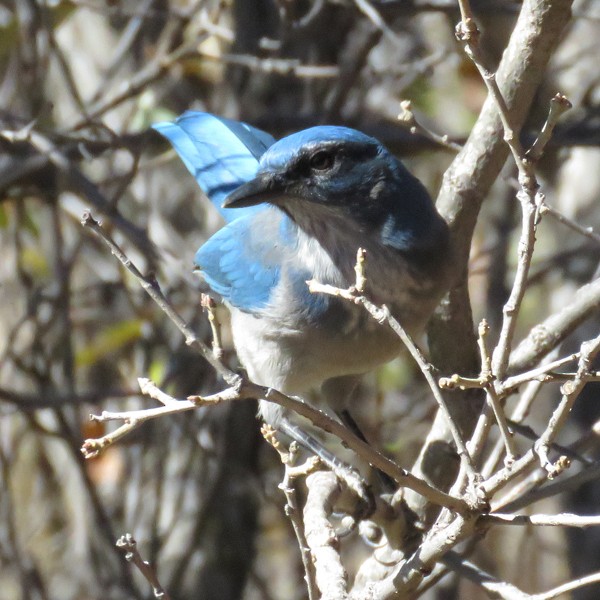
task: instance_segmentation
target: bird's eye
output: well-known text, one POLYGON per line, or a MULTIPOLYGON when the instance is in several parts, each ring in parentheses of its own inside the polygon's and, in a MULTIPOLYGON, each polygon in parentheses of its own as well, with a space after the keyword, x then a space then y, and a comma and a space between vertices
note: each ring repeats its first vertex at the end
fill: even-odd
POLYGON ((324 151, 318 151, 311 156, 309 163, 311 168, 318 171, 324 171, 329 169, 333 166, 334 158, 332 154, 328 152, 324 151))

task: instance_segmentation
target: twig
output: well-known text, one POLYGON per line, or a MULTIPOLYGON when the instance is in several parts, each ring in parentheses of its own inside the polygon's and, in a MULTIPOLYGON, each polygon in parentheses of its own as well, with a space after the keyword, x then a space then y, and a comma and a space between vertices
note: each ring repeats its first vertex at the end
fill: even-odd
POLYGON ((250 394, 254 398, 264 398, 275 402, 286 408, 290 409, 307 418, 316 426, 336 436, 350 448, 374 467, 382 471, 391 477, 402 487, 406 487, 425 497, 431 502, 439 506, 444 506, 460 513, 471 510, 471 505, 464 500, 449 495, 428 484, 423 480, 415 477, 408 471, 404 469, 377 451, 340 423, 307 404, 285 395, 278 391, 253 384, 245 383, 255 392, 250 394))
POLYGON ((147 561, 143 560, 137 548, 137 544, 131 533, 127 533, 117 540, 116 546, 124 552, 126 561, 133 563, 150 584, 152 587, 154 597, 158 600, 170 600, 170 596, 162 587, 154 570, 147 561))
POLYGON ((253 55, 235 54, 214 54, 208 51, 204 50, 198 53, 204 58, 217 61, 221 64, 230 64, 244 67, 254 72, 260 72, 285 76, 293 76, 298 78, 313 79, 333 79, 339 76, 339 69, 337 65, 317 65, 303 64, 301 60, 297 59, 271 58, 261 58, 253 55))
POLYGON ((551 600, 576 589, 595 583, 600 582, 600 572, 596 573, 574 580, 545 592, 537 594, 527 594, 515 586, 499 579, 456 554, 452 552, 446 555, 442 560, 447 566, 456 572, 479 585, 492 597, 504 600, 551 600))
POLYGON ((509 429, 504 411, 501 405, 501 400, 495 388, 490 355, 487 346, 487 338, 489 331, 489 325, 485 319, 481 321, 478 330, 478 344, 480 351, 482 369, 480 379, 486 382, 485 387, 487 401, 493 412, 505 447, 505 466, 509 467, 513 464, 517 452, 513 440, 512 433, 509 429))
POLYGON ((212 352, 216 360, 221 361, 223 357, 223 350, 221 342, 221 324, 216 315, 216 303, 211 297, 206 294, 201 294, 201 306, 206 310, 212 333, 212 352))
MULTIPOLYGON (((210 349, 201 341, 195 335, 163 295, 155 279, 144 277, 130 260, 87 211, 82 218, 82 224, 90 228, 103 239, 117 258, 136 278, 146 291, 185 336, 187 344, 200 351, 205 358, 230 385, 228 389, 208 397, 191 396, 187 401, 177 401, 161 407, 146 410, 115 413, 103 412, 100 416, 92 417, 98 421, 121 419, 130 422, 134 420, 142 421, 168 414, 190 410, 200 405, 208 403, 213 404, 224 401, 261 398, 275 402, 306 417, 317 426, 337 436, 351 448, 375 467, 388 474, 402 486, 408 487, 419 494, 425 495, 430 502, 462 512, 469 509, 469 505, 463 500, 449 496, 418 478, 375 450, 368 444, 356 436, 340 423, 308 405, 272 389, 245 381, 238 375, 225 368, 213 355, 210 349)), ((149 394, 154 384, 142 379, 140 383, 149 394)))
POLYGON ((470 536, 475 532, 477 522, 474 514, 464 517, 455 517, 448 525, 438 528, 432 528, 419 548, 387 578, 370 586, 371 597, 376 598, 388 599, 401 597, 406 598, 414 597, 413 593, 421 582, 426 573, 430 572, 434 565, 456 545, 470 536), (397 595, 400 590, 401 596, 397 595))
POLYGON ((75 131, 89 124, 91 120, 96 119, 122 103, 148 88, 149 84, 159 79, 164 75, 178 62, 186 57, 196 55, 198 46, 210 35, 205 32, 192 41, 179 46, 165 56, 160 56, 133 75, 129 80, 124 82, 118 91, 94 103, 88 107, 85 117, 77 121, 69 127, 69 131, 75 131))
POLYGON ((571 581, 556 587, 544 593, 538 594, 534 597, 534 600, 552 600, 577 589, 597 583, 600 583, 600 571, 571 581))
MULTIPOLYGON (((139 420, 135 418, 126 418, 124 424, 113 431, 97 439, 91 438, 84 440, 81 448, 81 452, 85 459, 91 459, 97 457, 104 450, 111 445, 115 443, 136 429, 142 424, 143 420, 139 420)), ((98 420, 90 415, 91 420, 98 420)))
POLYGON ((456 29, 457 38, 463 43, 465 52, 473 62, 479 71, 490 95, 494 99, 504 130, 504 138, 512 154, 519 173, 520 192, 516 193, 522 208, 522 221, 517 269, 511 293, 503 309, 504 315, 499 340, 493 355, 493 371, 498 379, 503 379, 507 370, 510 352, 520 306, 524 296, 534 248, 536 227, 539 217, 538 207, 544 199, 538 192, 539 187, 533 170, 534 157, 539 155, 550 137, 558 116, 571 106, 563 96, 557 96, 555 102, 551 103, 549 114, 544 127, 544 132, 540 134, 531 156, 527 156, 518 138, 518 133, 512 125, 511 115, 497 82, 495 74, 485 67, 479 44, 479 31, 473 17, 469 0, 458 0, 462 18, 456 29))
POLYGON ((382 32, 384 36, 392 42, 396 46, 402 47, 402 43, 398 36, 387 24, 376 8, 367 0, 353 0, 359 10, 382 32))
POLYGON ((463 147, 459 144, 450 140, 448 135, 440 135, 427 128, 417 120, 412 109, 411 102, 408 100, 404 100, 400 102, 400 112, 397 118, 402 124, 409 128, 409 131, 413 134, 421 133, 421 135, 437 144, 451 149, 458 152, 463 147))
POLYGON ((574 296, 565 307, 534 327, 511 354, 509 372, 517 372, 536 366, 540 359, 557 346, 577 327, 592 314, 600 309, 600 277, 590 283, 583 286, 576 291, 574 296))
POLYGON ((573 220, 567 217, 553 207, 549 206, 545 200, 541 204, 539 209, 541 215, 547 214, 554 218, 554 219, 591 240, 597 244, 600 244, 600 234, 596 233, 592 227, 583 227, 573 220))
MULTIPOLYGON (((135 422, 137 426, 144 421, 160 417, 164 415, 188 411, 206 404, 212 405, 223 402, 261 398, 274 402, 285 408, 293 411, 308 419, 316 426, 336 436, 347 446, 375 467, 389 475, 402 487, 406 487, 424 496, 431 502, 437 505, 446 507, 458 512, 470 511, 470 505, 462 499, 453 497, 439 490, 413 475, 377 451, 341 424, 324 413, 297 399, 287 396, 276 390, 255 384, 239 378, 236 385, 210 396, 191 396, 186 400, 176 400, 158 389, 150 380, 141 378, 139 382, 143 392, 163 402, 164 406, 155 408, 120 412, 103 411, 100 415, 90 416, 94 420, 100 422, 115 420, 123 420, 127 423, 135 422)), ((86 440, 86 445, 92 448, 96 445, 103 449, 110 443, 110 437, 106 436, 97 440, 86 440)))
POLYGON ((65 180, 65 185, 79 194, 95 208, 110 216, 112 221, 140 250, 152 263, 155 259, 156 250, 147 237, 145 232, 115 210, 93 182, 77 168, 64 151, 48 137, 33 129, 35 121, 16 131, 0 130, 0 135, 12 143, 28 142, 38 153, 25 159, 21 158, 16 161, 9 161, 8 167, 0 173, 0 189, 9 186, 20 178, 26 175, 35 178, 35 173, 49 166, 57 170, 65 180))
POLYGON ((543 467, 547 469, 550 476, 554 473, 555 465, 550 462, 547 457, 550 445, 564 424, 570 412, 574 402, 577 398, 586 384, 589 371, 594 359, 600 350, 600 335, 594 339, 583 343, 581 347, 578 369, 575 378, 564 383, 562 387, 563 396, 559 405, 553 413, 546 429, 535 445, 535 450, 540 458, 543 467))
POLYGON ((270 425, 263 425, 261 432, 266 441, 278 452, 285 467, 284 479, 279 486, 286 498, 285 514, 290 519, 299 547, 305 574, 309 600, 317 600, 319 593, 316 581, 315 567, 312 554, 305 535, 301 512, 299 508, 298 495, 295 481, 298 476, 307 476, 321 465, 318 457, 311 457, 302 465, 296 466, 298 455, 298 444, 293 441, 287 451, 276 437, 276 432, 270 425))
POLYGON ((541 157, 547 144, 550 140, 554 129, 559 119, 564 113, 572 108, 571 102, 563 94, 556 94, 551 100, 548 114, 545 122, 537 137, 525 154, 527 158, 533 161, 538 161, 541 157))
MULTIPOLYGON (((520 397, 517 405, 513 411, 511 417, 512 422, 511 427, 515 428, 515 423, 520 423, 526 416, 532 403, 540 390, 541 384, 535 382, 534 384, 530 384, 520 397)), ((498 439, 493 449, 489 452, 486 460, 481 470, 482 477, 485 479, 489 478, 496 470, 501 457, 504 446, 503 440, 498 439)))
MULTIPOLYGON (((554 497, 566 491, 576 490, 584 484, 591 481, 597 480, 600 476, 600 464, 596 463, 573 475, 563 477, 546 485, 541 488, 531 490, 525 495, 520 495, 513 500, 502 498, 498 503, 494 504, 494 510, 514 511, 522 509, 530 505, 547 498, 554 497)), ((546 474, 544 479, 547 480, 546 474)))
POLYGON ((600 350, 600 335, 592 340, 583 343, 581 347, 578 373, 574 380, 563 383, 563 396, 559 405, 555 410, 546 429, 533 448, 522 457, 517 460, 510 470, 504 469, 497 472, 482 484, 487 494, 492 495, 509 481, 524 471, 538 458, 541 464, 547 471, 550 478, 557 474, 557 470, 564 468, 564 461, 560 460, 553 464, 548 460, 547 455, 550 445, 563 425, 575 400, 581 392, 587 382, 586 375, 592 360, 600 350))
POLYGON ((552 371, 579 358, 579 353, 574 353, 570 355, 542 365, 536 368, 521 374, 507 378, 498 385, 499 393, 503 396, 507 395, 511 393, 522 384, 535 380, 542 381, 550 381, 565 376, 567 377, 571 374, 565 374, 549 373, 552 371))
MULTIPOLYGON (((472 322, 466 278, 466 270, 473 232, 479 211, 509 152, 507 145, 502 140, 503 129, 496 104, 489 94, 466 143, 444 175, 443 183, 437 198, 436 207, 449 224, 455 252, 452 273, 455 283, 430 325, 432 347, 442 368, 448 372, 467 372, 473 370, 475 338, 472 334, 472 322)), ((509 41, 496 72, 497 79, 512 115, 514 126, 519 129, 529 114, 532 101, 543 79, 547 63, 570 19, 572 0, 554 0, 550 3, 539 0, 524 0, 509 41)), ((438 455, 438 446, 452 442, 443 416, 438 412, 415 466, 415 472, 436 473, 436 480, 450 486, 454 473, 448 458, 442 466, 437 459, 435 471, 429 467, 438 455)), ((454 411, 458 415, 465 430, 471 430, 478 417, 470 398, 460 398, 454 411)), ((422 518, 427 517, 427 507, 420 498, 408 495, 409 506, 422 518)))
POLYGON ((198 350, 224 380, 230 385, 235 386, 240 377, 228 369, 216 358, 211 350, 196 335, 168 301, 155 278, 151 276, 144 276, 122 250, 106 232, 100 223, 87 210, 82 216, 81 222, 83 226, 88 228, 101 238, 107 245, 113 254, 121 263, 138 281, 142 287, 161 309, 177 327, 185 337, 186 344, 198 350))
POLYGON ((105 91, 117 72, 125 63, 125 59, 130 51, 135 41, 143 30, 144 21, 147 11, 152 10, 153 0, 144 0, 138 4, 139 6, 139 13, 130 15, 129 21, 123 30, 115 47, 109 64, 105 69, 101 84, 91 96, 91 101, 96 102, 105 91))

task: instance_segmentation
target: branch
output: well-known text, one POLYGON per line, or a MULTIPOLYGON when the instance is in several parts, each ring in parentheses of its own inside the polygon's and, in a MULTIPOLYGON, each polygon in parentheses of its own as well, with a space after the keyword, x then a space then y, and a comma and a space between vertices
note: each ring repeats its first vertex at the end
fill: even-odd
POLYGON ((170 600, 170 596, 162 587, 154 570, 149 563, 143 560, 137 549, 137 543, 131 534, 127 533, 117 540, 116 546, 124 552, 126 561, 133 563, 151 585, 153 590, 154 597, 158 600, 170 600))
POLYGON ((364 272, 365 260, 365 252, 362 248, 357 251, 357 260, 355 268, 356 278, 355 285, 347 289, 342 289, 334 286, 322 284, 313 280, 307 281, 310 293, 322 293, 342 298, 364 307, 371 316, 380 324, 385 323, 397 334, 409 351, 422 372, 429 385, 441 411, 445 416, 458 452, 471 482, 475 482, 479 480, 478 474, 475 472, 472 461, 459 429, 452 417, 438 384, 432 373, 433 367, 426 359, 415 343, 398 321, 390 313, 386 306, 379 307, 374 304, 362 293, 366 281, 364 272))
POLYGON ((305 574, 309 600, 317 600, 319 593, 316 578, 314 559, 305 535, 305 528, 299 507, 298 491, 296 485, 296 478, 305 477, 320 467, 320 461, 318 457, 311 457, 302 465, 296 466, 298 455, 298 445, 294 440, 287 451, 276 437, 276 430, 268 425, 263 425, 261 432, 266 441, 279 453, 281 460, 285 467, 284 479, 279 486, 286 498, 285 514, 290 520, 298 543, 305 574))
POLYGON ((563 396, 559 405, 552 414, 548 426, 535 445, 535 451, 539 456, 543 467, 547 469, 551 476, 554 471, 554 466, 548 459, 549 447, 564 425, 575 401, 587 383, 591 365, 600 350, 600 335, 594 339, 583 343, 581 347, 578 370, 574 378, 564 383, 562 387, 563 396))
POLYGON ((534 327, 511 354, 509 366, 509 372, 517 372, 534 367, 540 359, 557 346, 573 331, 582 323, 600 309, 600 277, 592 282, 578 289, 574 296, 564 308, 534 327))
POLYGON ((315 426, 336 436, 348 447, 374 467, 384 472, 394 479, 402 487, 407 487, 420 494, 424 494, 430 502, 460 512, 470 511, 470 504, 459 498, 453 497, 437 489, 421 479, 417 478, 394 462, 378 452, 339 422, 310 405, 270 388, 258 385, 238 377, 236 385, 210 396, 191 396, 186 400, 176 400, 160 390, 148 379, 138 379, 142 392, 163 403, 162 407, 132 411, 114 412, 103 411, 100 415, 90 417, 96 421, 101 422, 113 420, 121 420, 125 421, 117 436, 113 433, 98 439, 89 439, 85 441, 82 451, 85 456, 93 456, 106 447, 145 421, 166 415, 189 411, 203 405, 212 405, 227 401, 263 399, 273 402, 310 420, 315 426))
POLYGON ((481 586, 493 598, 499 598, 503 600, 551 600, 576 589, 589 585, 600 582, 600 573, 596 573, 574 580, 543 593, 535 594, 528 594, 508 582, 502 581, 454 553, 449 553, 442 561, 453 570, 481 586))
POLYGON ((141 286, 183 334, 187 345, 199 351, 205 359, 229 385, 236 385, 239 376, 227 369, 215 355, 196 335, 165 297, 156 279, 152 276, 144 276, 135 265, 103 228, 101 224, 87 210, 82 216, 81 222, 83 226, 90 229, 104 241, 110 249, 112 253, 121 263, 137 280, 141 286))
POLYGON ((490 524, 513 525, 561 526, 583 528, 600 525, 600 516, 582 516, 574 514, 566 513, 555 515, 545 515, 541 514, 535 515, 514 515, 508 514, 495 513, 487 515, 482 515, 481 521, 490 524))
POLYGON ((551 216, 557 221, 596 243, 596 244, 600 244, 600 234, 596 233, 592 227, 583 227, 573 220, 565 216, 561 212, 547 204, 545 200, 540 204, 540 215, 544 215, 547 214, 551 216))
POLYGON ((314 560, 316 575, 316 581, 323 600, 344 600, 348 597, 347 592, 347 575, 341 561, 339 550, 339 543, 333 527, 329 521, 332 512, 332 508, 341 491, 338 480, 332 472, 326 471, 321 471, 308 476, 306 480, 308 492, 304 512, 304 523, 307 542, 314 560))
POLYGON ((420 134, 424 137, 441 146, 448 148, 457 152, 463 147, 459 144, 450 140, 448 135, 440 135, 430 130, 418 121, 412 109, 411 102, 407 100, 400 101, 400 112, 397 118, 402 125, 406 126, 412 134, 420 134))
MULTIPOLYGON (((199 351, 202 355, 229 384, 230 388, 208 397, 191 396, 187 401, 177 401, 159 391, 149 380, 139 379, 144 393, 150 394, 165 405, 154 409, 116 413, 104 412, 93 419, 99 421, 119 419, 127 421, 118 433, 117 440, 145 420, 168 414, 190 410, 201 404, 213 404, 224 401, 262 398, 274 402, 307 418, 318 427, 335 435, 349 447, 375 467, 388 474, 402 487, 408 487, 419 494, 425 494, 430 502, 462 512, 469 510, 469 505, 464 501, 444 493, 418 478, 378 452, 341 424, 320 411, 301 401, 290 397, 275 390, 246 381, 228 369, 215 357, 213 353, 193 332, 168 301, 153 277, 144 277, 128 257, 87 211, 82 218, 82 224, 88 227, 103 239, 117 258, 134 276, 150 296, 185 336, 187 344, 199 351)), ((111 442, 111 438, 106 436, 98 440, 86 440, 82 451, 85 455, 99 451, 111 442)))
POLYGON ((496 473, 483 483, 482 487, 490 497, 508 482, 516 477, 534 463, 537 457, 541 462, 542 466, 547 469, 549 478, 551 478, 557 474, 557 469, 565 468, 560 460, 552 464, 547 457, 549 446, 553 441, 555 437, 564 424, 574 402, 581 392, 587 381, 586 377, 591 363, 600 350, 600 335, 592 340, 583 343, 581 347, 578 371, 576 377, 572 380, 568 381, 562 386, 563 396, 559 405, 555 410, 546 429, 542 434, 532 449, 514 463, 510 469, 504 468, 496 473))
MULTIPOLYGON (((438 368, 447 373, 471 373, 477 370, 477 357, 467 283, 467 266, 473 232, 482 203, 501 170, 509 151, 503 139, 503 127, 494 98, 489 95, 466 143, 444 175, 444 180, 435 206, 449 224, 454 254, 454 286, 432 320, 429 331, 431 353, 438 368)), ((512 127, 516 132, 521 129, 529 113, 531 103, 544 76, 548 61, 570 19, 572 0, 524 0, 515 26, 496 73, 496 82, 511 116, 512 127)), ((443 415, 439 412, 413 470, 416 474, 428 470, 439 448, 450 440, 443 415)), ((452 403, 453 416, 460 424, 466 436, 472 431, 478 415, 477 396, 464 394, 452 403)), ((441 470, 444 475, 436 477, 436 483, 441 486, 451 486, 454 473, 449 461, 443 470, 436 459, 436 472, 441 470)), ((426 509, 420 498, 409 498, 409 506, 423 517, 426 509)))

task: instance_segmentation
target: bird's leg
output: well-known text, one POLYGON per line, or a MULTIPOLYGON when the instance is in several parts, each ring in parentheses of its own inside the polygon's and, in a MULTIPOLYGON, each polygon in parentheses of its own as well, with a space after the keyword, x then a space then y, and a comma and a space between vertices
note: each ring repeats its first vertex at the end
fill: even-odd
POLYGON ((289 421, 287 418, 283 417, 278 424, 278 429, 283 433, 290 437, 307 450, 313 453, 341 479, 345 482, 349 489, 355 492, 363 503, 360 518, 366 518, 375 510, 375 501, 370 487, 355 469, 341 460, 325 448, 322 443, 298 426, 289 421))
MULTIPOLYGON (((338 412, 337 414, 341 422, 360 439, 369 445, 369 442, 364 434, 351 414, 347 409, 338 412)), ((398 487, 395 481, 388 475, 379 469, 375 468, 375 473, 381 487, 381 490, 385 493, 393 494, 398 487)))
MULTIPOLYGON (((348 406, 351 405, 357 387, 360 380, 360 376, 350 375, 330 379, 324 382, 321 390, 325 398, 326 403, 333 409, 342 423, 360 439, 369 445, 369 442, 350 412, 348 406)), ((375 469, 376 476, 381 486, 381 491, 392 494, 396 491, 397 485, 392 478, 378 469, 375 469)))

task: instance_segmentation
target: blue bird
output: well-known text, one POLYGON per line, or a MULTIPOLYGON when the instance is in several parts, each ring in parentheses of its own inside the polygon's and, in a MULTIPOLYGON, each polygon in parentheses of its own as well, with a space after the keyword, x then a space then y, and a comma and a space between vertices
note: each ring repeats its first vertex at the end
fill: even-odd
MULTIPOLYGON (((449 257, 449 231, 424 187, 379 141, 356 130, 335 126, 318 126, 290 135, 276 142, 270 135, 246 124, 190 110, 171 123, 158 123, 153 127, 169 140, 193 176, 227 223, 196 252, 195 262, 210 287, 221 296, 230 309, 233 337, 238 356, 252 381, 304 398, 309 390, 320 389, 327 404, 340 416, 349 419, 345 405, 361 375, 397 356, 401 342, 388 326, 377 323, 364 309, 340 298, 310 293, 306 283, 309 278, 346 289, 354 283, 357 248, 366 249, 367 295, 378 305, 385 304, 410 334, 419 336, 446 288, 449 257)), ((299 430, 277 406, 262 400, 259 413, 266 422, 298 439, 299 430)))

